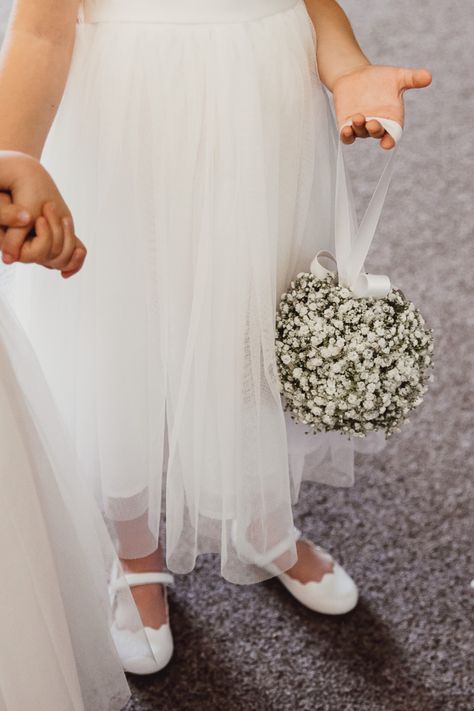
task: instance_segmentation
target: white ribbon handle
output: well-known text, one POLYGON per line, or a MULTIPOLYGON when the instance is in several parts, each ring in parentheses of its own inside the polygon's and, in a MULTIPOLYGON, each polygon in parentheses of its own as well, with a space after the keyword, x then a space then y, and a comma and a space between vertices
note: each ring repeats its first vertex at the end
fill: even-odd
MULTIPOLYGON (((311 265, 311 272, 321 280, 330 273, 338 272, 339 284, 348 288, 359 298, 371 296, 379 298, 386 296, 392 287, 387 275, 374 275, 362 273, 363 266, 376 232, 395 167, 395 158, 399 142, 403 133, 402 127, 394 120, 378 117, 367 117, 366 120, 377 120, 394 139, 396 146, 392 150, 359 228, 355 230, 353 223, 341 141, 339 141, 336 176, 335 217, 335 256, 328 252, 318 252, 311 265)), ((340 132, 347 126, 353 126, 351 121, 341 126, 340 132)))

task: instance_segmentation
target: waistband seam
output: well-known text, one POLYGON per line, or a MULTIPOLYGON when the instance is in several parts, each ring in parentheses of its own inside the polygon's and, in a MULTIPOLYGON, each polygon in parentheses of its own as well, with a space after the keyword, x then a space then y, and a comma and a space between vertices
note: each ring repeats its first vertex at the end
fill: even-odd
POLYGON ((222 25, 245 24, 259 21, 289 12, 293 10, 305 0, 289 0, 288 6, 284 8, 246 18, 246 17, 231 19, 218 18, 201 20, 179 19, 145 17, 142 19, 122 17, 122 19, 118 18, 106 18, 106 13, 96 12, 92 11, 89 15, 83 8, 80 8, 77 21, 78 25, 121 24, 141 25, 147 24, 151 25, 207 27, 211 25, 222 25))

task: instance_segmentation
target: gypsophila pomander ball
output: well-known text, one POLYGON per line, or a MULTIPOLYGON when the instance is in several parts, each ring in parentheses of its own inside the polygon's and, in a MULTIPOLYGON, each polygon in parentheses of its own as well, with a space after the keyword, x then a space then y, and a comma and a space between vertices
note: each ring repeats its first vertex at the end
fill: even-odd
POLYGON ((433 335, 417 308, 398 289, 392 289, 386 298, 356 298, 348 289, 338 286, 336 278, 330 275, 321 281, 310 273, 302 273, 291 283, 289 291, 282 296, 276 320, 276 351, 278 371, 286 409, 294 420, 308 426, 308 433, 335 430, 349 435, 364 436, 375 430, 384 430, 387 435, 397 431, 410 412, 421 403, 431 376, 433 345, 433 335))

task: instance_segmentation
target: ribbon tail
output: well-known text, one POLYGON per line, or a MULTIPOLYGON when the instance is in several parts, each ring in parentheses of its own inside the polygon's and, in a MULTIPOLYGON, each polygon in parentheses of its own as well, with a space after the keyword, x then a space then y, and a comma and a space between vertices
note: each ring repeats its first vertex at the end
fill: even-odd
POLYGON ((398 144, 392 151, 387 161, 384 169, 358 230, 356 238, 352 247, 349 263, 349 280, 352 281, 357 278, 361 271, 373 241, 380 219, 387 194, 393 174, 395 166, 395 160, 398 149, 398 144))
POLYGON ((372 297, 377 298, 383 298, 387 296, 391 289, 391 282, 388 276, 384 275, 360 274, 359 275, 350 289, 357 298, 368 298, 372 297))
POLYGON ((335 252, 340 286, 348 286, 350 279, 350 264, 352 247, 357 229, 355 221, 355 215, 352 209, 352 202, 351 198, 341 142, 339 142, 338 149, 336 173, 335 198, 335 222, 334 226, 335 252))

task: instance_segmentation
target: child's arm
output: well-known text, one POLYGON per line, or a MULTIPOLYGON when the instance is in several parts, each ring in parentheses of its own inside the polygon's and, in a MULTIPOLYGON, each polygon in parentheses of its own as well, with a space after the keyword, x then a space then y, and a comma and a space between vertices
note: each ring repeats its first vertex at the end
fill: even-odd
MULTIPOLYGON (((39 157, 62 96, 71 60, 79 0, 15 0, 9 26, 0 58, 0 150, 17 151, 39 157)), ((29 230, 13 228, 8 231, 4 244, 7 264, 18 260, 29 230)), ((32 215, 34 221, 41 215, 42 203, 32 215)), ((44 201, 54 200, 53 196, 43 195, 44 201)))
POLYGON ((39 157, 62 96, 69 69, 74 40, 79 0, 15 0, 9 26, 0 58, 0 150, 15 150, 39 157))
POLYGON ((317 56, 320 79, 331 92, 338 77, 355 69, 369 66, 370 62, 363 52, 358 43, 346 14, 335 0, 305 0, 308 12, 315 27, 317 36, 317 56))
POLYGON ((366 116, 381 116, 393 119, 403 125, 404 117, 404 108, 403 95, 406 90, 427 87, 431 82, 431 74, 425 69, 416 70, 387 66, 372 66, 358 44, 346 15, 335 0, 305 0, 308 11, 316 30, 317 38, 317 58, 319 74, 322 81, 333 94, 338 126, 352 119, 353 127, 344 129, 342 139, 344 143, 353 143, 356 138, 374 137, 380 139, 382 147, 390 149, 394 146, 394 141, 377 121, 366 121, 366 116))
POLYGON ((36 263, 52 269, 61 270, 63 276, 67 278, 80 271, 86 256, 86 248, 75 235, 72 217, 53 180, 37 160, 25 154, 0 151, 0 247, 5 263, 12 263, 11 255, 5 249, 11 232, 21 228, 28 233, 33 226, 37 235, 23 244, 18 261, 25 263, 36 263))

